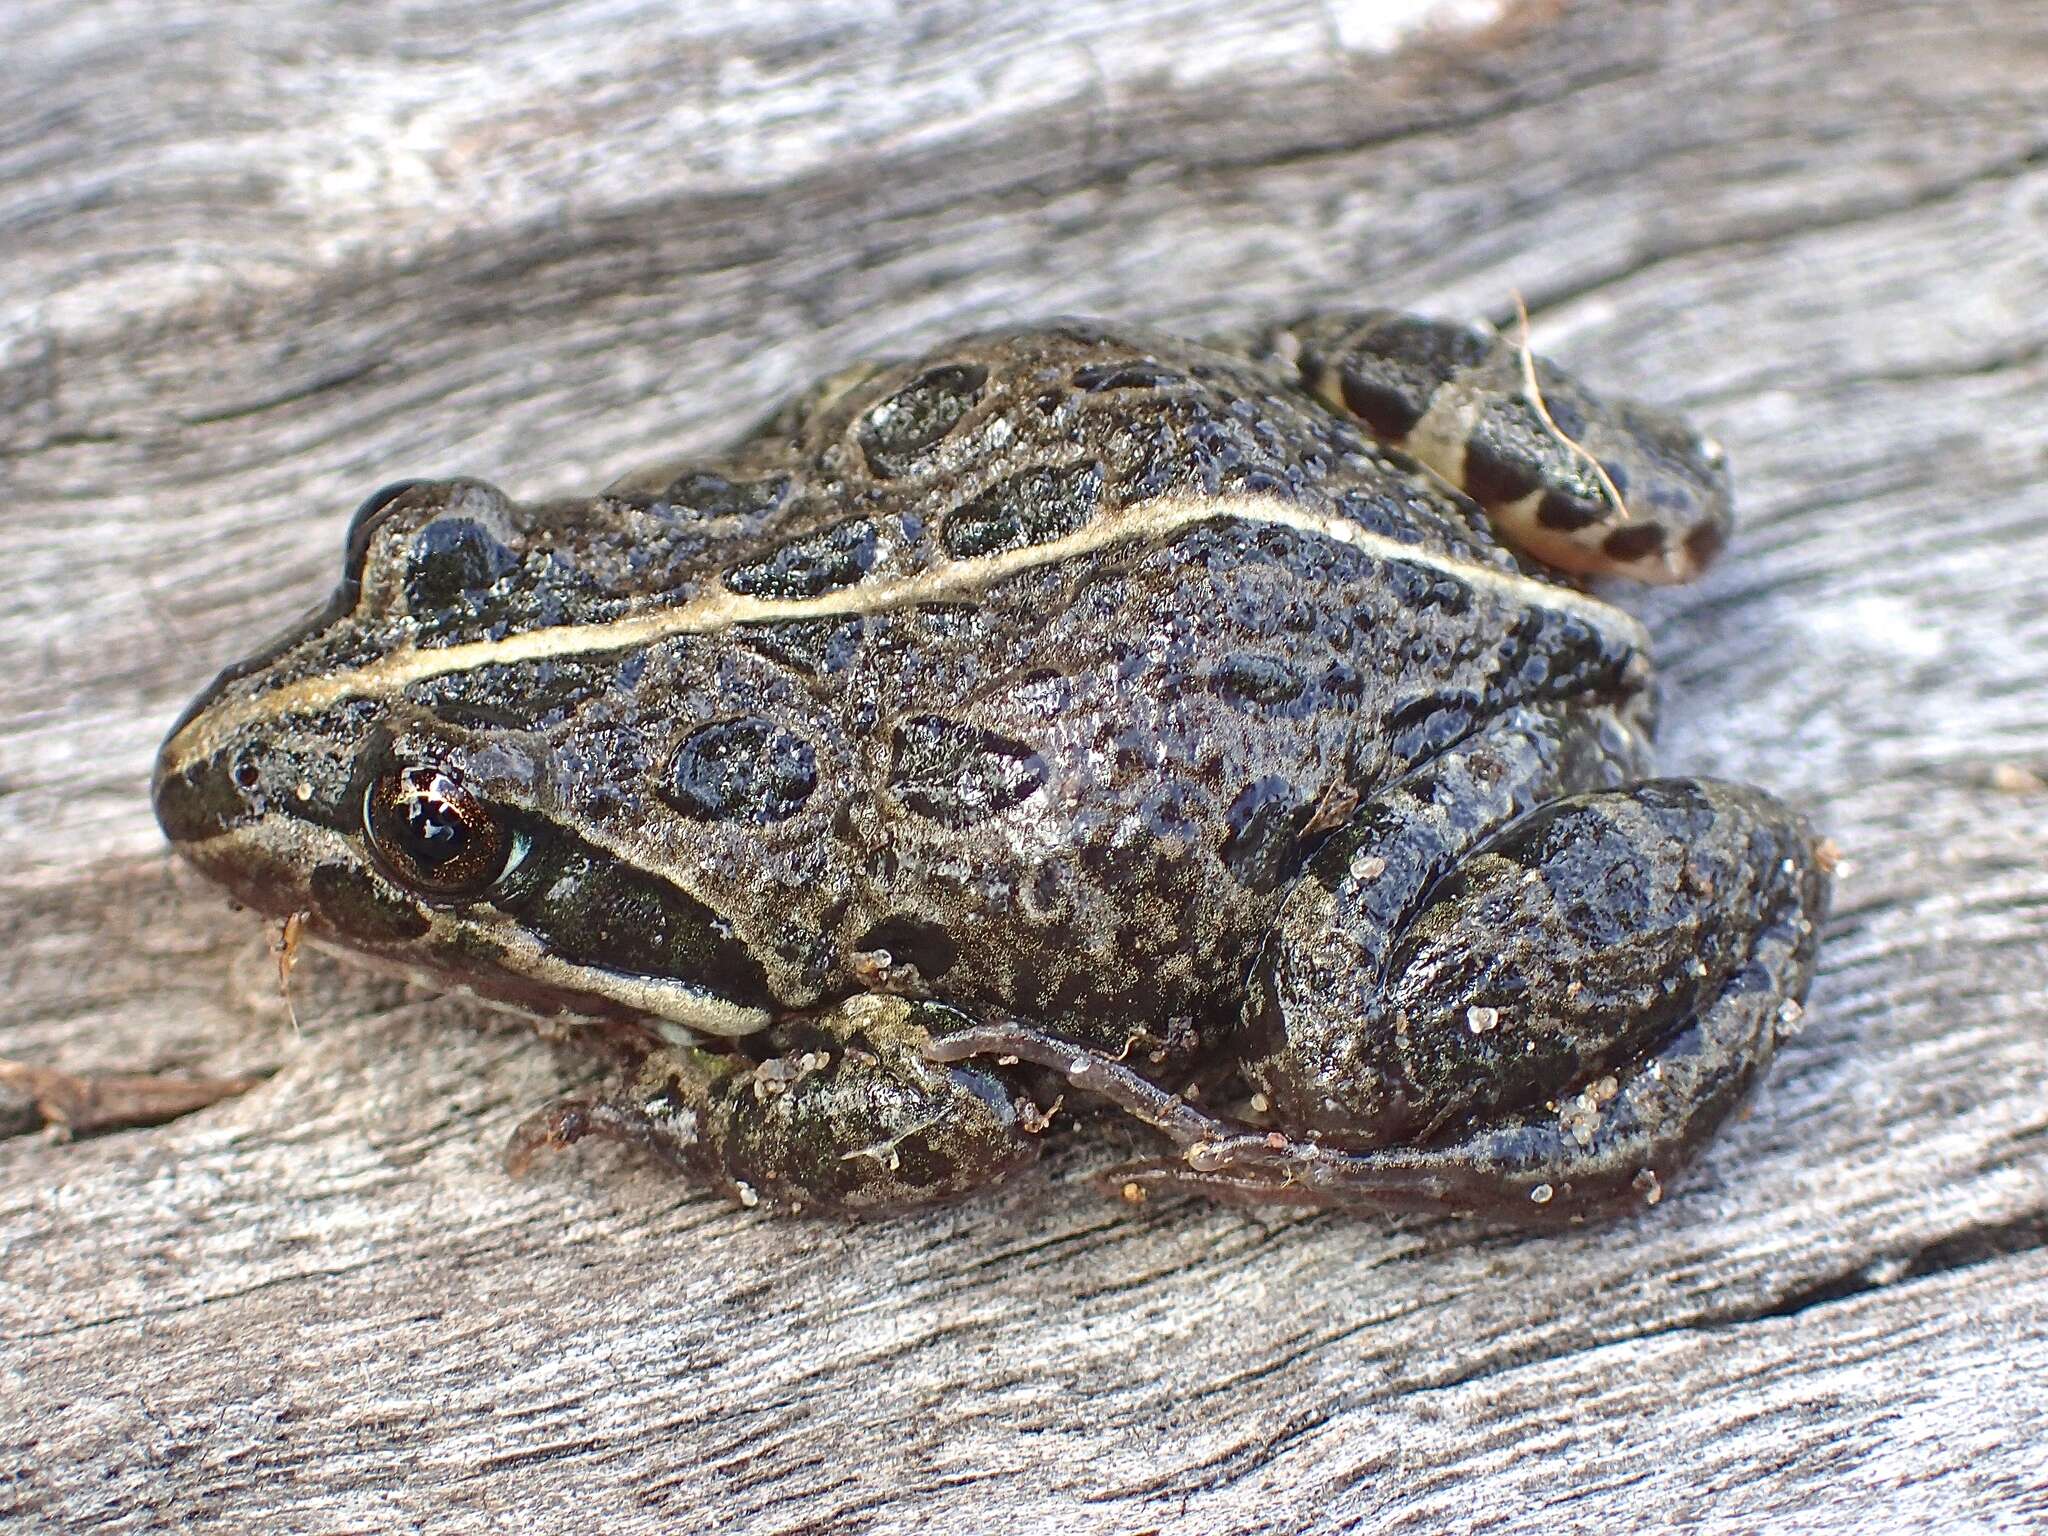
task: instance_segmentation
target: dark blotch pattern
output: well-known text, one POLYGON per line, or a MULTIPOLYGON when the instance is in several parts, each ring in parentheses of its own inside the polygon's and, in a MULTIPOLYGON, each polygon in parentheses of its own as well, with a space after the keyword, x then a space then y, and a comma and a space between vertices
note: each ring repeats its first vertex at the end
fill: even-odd
POLYGON ((1496 508, 1519 500, 1537 488, 1540 481, 1535 467, 1523 458, 1511 457, 1500 451, 1500 445, 1490 438, 1468 445, 1461 489, 1484 507, 1496 508))
POLYGON ((703 821, 739 821, 765 825, 787 819, 801 809, 816 787, 816 756, 809 743, 765 719, 745 718, 714 723, 695 731, 678 749, 662 789, 663 799, 686 815, 703 821))
POLYGON ((1078 530, 1092 518, 1100 499, 1104 479, 1099 465, 1089 463, 1058 468, 1030 470, 1004 481, 949 514, 942 532, 946 548, 954 557, 965 558, 1049 542, 1078 530))
POLYGON ((688 978, 718 996, 749 1006, 764 1006, 772 1000, 760 962, 712 909, 664 880, 596 848, 565 827, 530 819, 527 825, 533 851, 491 894, 491 905, 516 918, 549 953, 565 961, 627 975, 688 978))
POLYGON ((1544 528, 1561 532, 1573 532, 1599 522, 1613 510, 1601 502, 1594 502, 1563 489, 1554 487, 1547 491, 1538 506, 1537 521, 1544 528))
POLYGON ((764 559, 731 569, 723 578, 728 589, 740 595, 774 599, 807 599, 858 582, 875 563, 878 538, 873 522, 853 518, 784 545, 764 559))
POLYGON ((678 477, 660 494, 659 503, 673 515, 706 518, 758 516, 779 507, 789 494, 790 482, 788 476, 775 476, 761 480, 736 482, 714 472, 693 470, 678 477))
POLYGON ((1607 535, 1601 544, 1603 553, 1614 560, 1625 562, 1644 558, 1663 550, 1668 532, 1663 525, 1651 523, 1620 528, 1607 535))
POLYGON ((980 364, 940 366, 930 369, 885 401, 870 410, 858 428, 858 440, 872 470, 881 477, 892 477, 909 471, 926 451, 943 438, 976 402, 987 379, 987 369, 980 364))
POLYGON ((988 731, 938 716, 919 716, 903 721, 894 732, 889 787, 900 804, 913 813, 951 827, 965 828, 1024 802, 1044 785, 1048 773, 1043 759, 1028 746, 988 731))
POLYGON ((1702 524, 1686 535, 1683 547, 1688 558, 1696 568, 1703 568, 1715 560, 1725 547, 1728 536, 1726 526, 1718 524, 1702 524))
POLYGON ((1354 369, 1346 368, 1340 375, 1341 392, 1346 409, 1359 418, 1375 436, 1388 441, 1399 441, 1411 431, 1427 409, 1427 397, 1384 380, 1367 377, 1354 369))

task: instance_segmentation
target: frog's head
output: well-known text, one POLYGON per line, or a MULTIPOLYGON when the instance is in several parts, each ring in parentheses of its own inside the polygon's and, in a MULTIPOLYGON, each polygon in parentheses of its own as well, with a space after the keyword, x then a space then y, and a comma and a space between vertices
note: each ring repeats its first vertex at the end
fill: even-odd
POLYGON ((636 687, 647 649, 637 638, 651 611, 627 553, 646 533, 622 525, 646 509, 590 502, 523 507, 476 480, 395 484, 369 498, 350 524, 343 580, 326 606, 217 678, 183 715, 160 751, 152 786, 157 817, 177 850, 248 906, 276 918, 300 916, 307 936, 426 971, 445 983, 537 1013, 667 1022, 731 1036, 763 1027, 770 999, 762 967, 717 912, 678 883, 673 862, 638 855, 635 838, 649 817, 630 785, 645 776, 636 687))

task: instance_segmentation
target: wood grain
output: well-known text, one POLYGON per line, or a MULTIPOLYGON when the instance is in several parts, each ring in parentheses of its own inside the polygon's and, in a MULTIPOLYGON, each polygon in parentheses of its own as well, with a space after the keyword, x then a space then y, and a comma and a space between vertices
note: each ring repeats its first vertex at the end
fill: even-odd
POLYGON ((252 1094, 149 1132, 0 1142, 0 1525, 29 1530, 782 1532, 2032 1528, 2048 1525, 2048 464, 2048 14, 2032 3, 1521 3, 1486 24, 1372 52, 1359 4, 1250 0, 642 5, 625 0, 432 0, 406 5, 13 0, 0 19, 0 1057, 72 1072, 272 1073, 252 1094), (1504 317, 1526 295, 1539 345, 1598 383, 1682 405, 1730 446, 1747 519, 1735 550, 1703 585, 1641 600, 1665 666, 1665 764, 1757 780, 1809 806, 1850 856, 1808 1020, 1752 1109, 1656 1211, 1611 1230, 1518 1239, 1456 1226, 1100 1204, 1077 1179, 1104 1154, 1079 1145, 1040 1178, 951 1212, 867 1229, 731 1212, 601 1149, 510 1180, 495 1159, 509 1126, 580 1073, 519 1026, 320 960, 301 970, 294 1034, 256 927, 170 865, 144 803, 153 744, 209 671, 326 593, 354 501, 400 475, 473 471, 534 497, 717 439, 812 372, 972 326, 1087 311, 1207 328, 1341 299, 1504 317))

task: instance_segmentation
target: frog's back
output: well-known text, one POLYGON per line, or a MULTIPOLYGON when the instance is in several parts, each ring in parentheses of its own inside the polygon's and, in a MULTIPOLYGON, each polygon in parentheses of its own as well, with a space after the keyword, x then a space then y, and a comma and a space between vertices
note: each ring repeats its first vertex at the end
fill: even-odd
POLYGON ((1231 1011, 1249 951, 1307 853, 1360 798, 1514 703, 1612 689, 1634 656, 1634 626, 1606 606, 1519 570, 1474 507, 1310 398, 1281 370, 1218 350, 1089 321, 964 339, 910 363, 858 370, 820 385, 717 466, 675 466, 624 480, 613 493, 657 512, 711 491, 731 535, 684 585, 725 608, 721 632, 659 661, 649 689, 675 721, 714 721, 722 785, 748 785, 729 808, 704 804, 669 861, 713 908, 735 915, 756 951, 785 957, 775 978, 792 1002, 827 995, 896 967, 892 982, 961 1002, 1112 1033, 1231 1011), (799 757, 806 765, 802 806, 763 825, 755 766, 799 757))

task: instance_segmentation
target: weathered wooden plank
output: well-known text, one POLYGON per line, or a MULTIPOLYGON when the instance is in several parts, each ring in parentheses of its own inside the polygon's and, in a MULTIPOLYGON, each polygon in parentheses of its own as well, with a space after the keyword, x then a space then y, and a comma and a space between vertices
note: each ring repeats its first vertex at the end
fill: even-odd
POLYGON ((1796 1528, 2048 1523, 2048 638, 2048 19, 2026 3, 1521 5, 1479 29, 1368 52, 1371 6, 1197 0, 658 8, 601 0, 337 10, 261 0, 197 9, 24 0, 0 22, 0 979, 0 1056, 71 1070, 276 1071, 257 1093, 161 1129, 70 1144, 0 1141, 0 1511, 35 1529, 523 1530, 1280 1529, 1796 1528), (1086 310, 1206 327, 1349 296, 1503 317, 1519 289, 1544 347, 1599 382, 1683 403, 1731 446, 1748 514, 1743 541, 1705 584, 1642 601, 1665 660, 1668 764, 1756 779, 1809 804, 1851 856, 1809 1018, 1752 1111, 1655 1213, 1612 1230, 1523 1240, 1453 1226, 1101 1205, 1079 1185, 1089 1148, 992 1200, 871 1230, 779 1223, 727 1211, 601 1150, 510 1181, 494 1160, 509 1126, 576 1076, 521 1028, 319 960, 302 969, 292 1033, 261 940, 162 854, 141 791, 153 741, 204 673, 325 592, 348 508, 401 473, 478 472, 536 496, 716 438, 812 371, 971 325, 1086 310))

